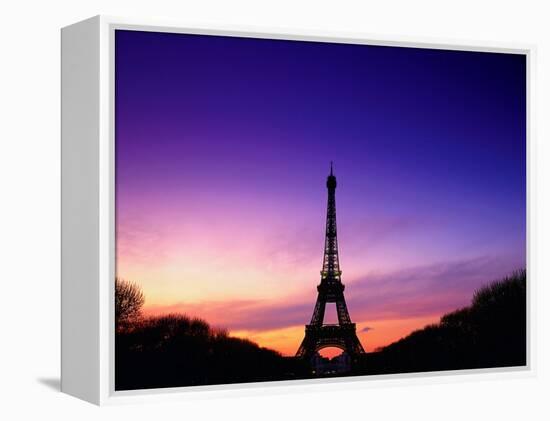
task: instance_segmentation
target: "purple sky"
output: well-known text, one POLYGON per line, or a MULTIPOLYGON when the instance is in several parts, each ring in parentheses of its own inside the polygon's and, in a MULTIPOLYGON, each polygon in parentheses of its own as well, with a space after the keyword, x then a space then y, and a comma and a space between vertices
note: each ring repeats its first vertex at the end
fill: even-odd
POLYGON ((526 122, 525 57, 520 55, 203 36, 130 31, 116 31, 116 136, 117 272, 143 285, 148 305, 157 309, 176 308, 207 315, 232 329, 273 329, 305 324, 311 316, 321 264, 326 206, 325 180, 332 160, 338 181, 336 194, 341 264, 352 318, 359 322, 378 317, 412 317, 440 313, 468 303, 474 288, 525 264, 526 198, 526 122), (231 304, 239 301, 250 311, 231 313, 231 304), (222 304, 224 320, 216 320, 216 312, 222 304), (266 317, 248 317, 256 310, 266 317))

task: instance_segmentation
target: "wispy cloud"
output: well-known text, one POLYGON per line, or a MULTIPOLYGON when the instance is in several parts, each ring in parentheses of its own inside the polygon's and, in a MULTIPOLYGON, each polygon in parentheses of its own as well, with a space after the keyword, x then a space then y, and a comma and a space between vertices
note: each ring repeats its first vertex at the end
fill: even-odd
MULTIPOLYGON (((481 286, 508 273, 525 263, 511 260, 505 256, 481 256, 466 260, 443 262, 425 266, 413 267, 396 272, 375 274, 371 273, 346 285, 346 299, 353 320, 360 321, 421 317, 427 315, 440 314, 468 304, 473 292, 481 286)), ((309 322, 316 297, 315 289, 313 285, 310 291, 304 291, 283 301, 273 302, 262 300, 205 301, 197 303, 188 303, 182 302, 167 306, 150 307, 146 310, 150 313, 182 312, 195 316, 202 317, 215 325, 227 327, 231 330, 247 330, 251 331, 275 329, 299 325, 309 322)))
POLYGON ((348 284, 346 290, 349 306, 355 317, 365 320, 410 317, 417 317, 433 314, 441 314, 445 312, 468 304, 474 291, 481 286, 501 277, 524 265, 523 261, 504 256, 480 256, 468 259, 440 262, 435 264, 413 267, 390 273, 368 274, 348 284))

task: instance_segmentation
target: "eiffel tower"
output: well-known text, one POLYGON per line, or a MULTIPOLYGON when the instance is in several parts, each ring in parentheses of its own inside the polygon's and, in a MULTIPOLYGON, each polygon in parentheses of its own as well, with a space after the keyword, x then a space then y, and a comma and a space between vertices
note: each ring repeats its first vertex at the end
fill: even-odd
POLYGON ((356 334, 356 325, 351 321, 343 293, 345 288, 341 280, 342 272, 339 265, 336 218, 335 189, 337 185, 331 162, 330 174, 327 179, 328 198, 324 254, 320 285, 317 286, 318 296, 314 309, 310 324, 305 326, 305 336, 296 354, 297 357, 306 358, 311 358, 321 349, 330 346, 340 348, 353 358, 354 357, 365 352, 356 334), (336 303, 338 324, 324 324, 325 307, 327 303, 336 303))

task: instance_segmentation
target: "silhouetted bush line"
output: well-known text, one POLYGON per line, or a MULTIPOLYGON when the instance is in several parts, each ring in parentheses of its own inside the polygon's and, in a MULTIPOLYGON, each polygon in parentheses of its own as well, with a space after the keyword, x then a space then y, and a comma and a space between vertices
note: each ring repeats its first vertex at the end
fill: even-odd
POLYGON ((166 316, 150 318, 137 322, 134 326, 116 335, 115 381, 117 390, 152 388, 247 382, 267 381, 298 378, 306 375, 307 368, 303 362, 290 358, 282 357, 278 352, 260 347, 249 340, 227 336, 227 331, 211 328, 204 320, 175 314, 166 316))
POLYGON ((474 293, 471 305, 444 315, 438 324, 430 325, 414 332, 402 339, 366 356, 358 370, 365 374, 376 374, 449 370, 522 366, 526 365, 526 270, 520 270, 505 278, 480 289, 474 293))
MULTIPOLYGON (((175 314, 167 316, 137 319, 116 333, 115 381, 117 390, 153 388, 297 379, 312 377, 309 362, 289 357, 283 357, 278 352, 262 347, 248 340, 229 336, 226 331, 212 328, 205 320, 175 314)), ((523 366, 526 362, 526 271, 521 270, 502 280, 491 284, 475 292, 470 306, 444 315, 438 323, 416 331, 398 341, 355 361, 350 375, 382 374, 515 366, 523 366)))

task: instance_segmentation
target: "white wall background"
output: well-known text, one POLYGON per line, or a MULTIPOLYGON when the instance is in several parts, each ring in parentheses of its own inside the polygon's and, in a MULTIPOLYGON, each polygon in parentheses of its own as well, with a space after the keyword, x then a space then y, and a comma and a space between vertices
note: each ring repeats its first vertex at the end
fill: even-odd
POLYGON ((0 228, 0 316, 2 331, 0 338, 0 419, 136 419, 253 419, 424 419, 453 420, 478 419, 527 420, 549 419, 548 399, 550 395, 548 327, 549 290, 548 249, 550 204, 549 199, 550 71, 550 14, 545 1, 470 1, 386 0, 368 1, 230 0, 211 1, 163 0, 31 1, 22 0, 1 3, 0 48, 0 181, 1 185, 0 228), (60 27, 99 13, 126 16, 168 18, 195 25, 203 23, 255 25, 272 27, 360 32, 388 37, 397 36, 444 39, 531 43, 537 45, 534 141, 536 149, 536 187, 533 192, 536 206, 533 246, 535 265, 529 275, 535 280, 537 375, 533 378, 473 381, 463 376, 458 382, 411 382, 405 386, 383 385, 377 387, 357 386, 317 393, 275 394, 272 389, 263 396, 246 396, 235 399, 198 400, 177 403, 98 408, 59 393, 59 317, 60 143, 59 139, 60 27))

